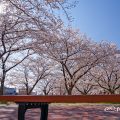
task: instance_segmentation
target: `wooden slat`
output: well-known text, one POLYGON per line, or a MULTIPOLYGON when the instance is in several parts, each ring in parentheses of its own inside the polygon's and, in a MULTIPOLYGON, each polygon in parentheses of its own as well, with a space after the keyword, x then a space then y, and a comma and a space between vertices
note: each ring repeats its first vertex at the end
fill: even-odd
POLYGON ((75 96, 0 96, 0 101, 4 101, 19 102, 41 102, 56 103, 91 103, 106 102, 104 103, 109 102, 120 102, 120 95, 77 95, 75 96))

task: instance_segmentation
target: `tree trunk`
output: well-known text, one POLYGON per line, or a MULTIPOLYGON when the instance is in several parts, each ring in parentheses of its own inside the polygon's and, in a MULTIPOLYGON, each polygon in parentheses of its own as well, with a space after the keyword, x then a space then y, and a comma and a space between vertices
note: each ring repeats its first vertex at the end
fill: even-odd
POLYGON ((115 91, 113 90, 111 90, 109 91, 111 95, 114 95, 115 93, 115 91))
POLYGON ((5 80, 5 76, 4 74, 1 81, 0 94, 0 95, 4 95, 4 84, 5 80))
POLYGON ((71 88, 67 90, 68 95, 72 95, 72 88, 71 88))

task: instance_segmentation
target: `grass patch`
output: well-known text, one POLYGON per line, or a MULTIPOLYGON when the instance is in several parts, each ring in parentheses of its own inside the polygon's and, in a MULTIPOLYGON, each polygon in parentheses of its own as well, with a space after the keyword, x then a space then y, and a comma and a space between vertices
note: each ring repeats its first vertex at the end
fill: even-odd
POLYGON ((50 106, 69 106, 67 107, 72 106, 88 106, 101 105, 99 106, 106 105, 120 105, 120 103, 51 103, 50 106))
POLYGON ((4 101, 0 101, 0 104, 4 104, 8 105, 8 102, 4 101))

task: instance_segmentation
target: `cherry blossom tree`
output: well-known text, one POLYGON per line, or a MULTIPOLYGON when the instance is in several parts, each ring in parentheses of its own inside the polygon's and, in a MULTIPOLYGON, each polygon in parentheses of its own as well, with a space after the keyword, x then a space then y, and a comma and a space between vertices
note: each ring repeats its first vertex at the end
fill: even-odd
POLYGON ((50 75, 50 70, 52 66, 49 63, 49 62, 42 58, 38 56, 36 58, 35 54, 34 57, 32 56, 28 58, 20 65, 15 70, 12 74, 12 79, 14 79, 13 84, 17 84, 15 85, 21 87, 19 88, 24 88, 26 90, 26 94, 28 95, 32 93, 37 86, 37 90, 39 88, 40 82, 44 83, 48 78, 50 75))
POLYGON ((62 32, 58 35, 53 38, 48 44, 45 44, 45 48, 47 53, 50 58, 58 62, 58 63, 61 67, 61 69, 63 76, 64 81, 66 90, 69 95, 71 95, 73 90, 73 89, 79 80, 83 77, 93 68, 99 63, 104 62, 102 61, 106 60, 107 56, 114 54, 114 48, 108 44, 103 43, 99 44, 91 43, 89 39, 86 36, 82 35, 76 31, 75 31, 71 29, 65 29, 67 30, 62 30, 62 32))
POLYGON ((120 73, 119 58, 117 54, 117 53, 113 55, 108 57, 108 59, 106 59, 104 63, 100 64, 93 70, 95 71, 92 71, 92 76, 94 77, 95 81, 99 87, 103 89, 103 94, 117 94, 117 92, 120 88, 120 73))
MULTIPOLYGON (((0 14, 0 50, 1 70, 1 94, 3 94, 4 90, 4 85, 5 79, 7 72, 21 63, 29 56, 30 49, 33 49, 37 43, 39 45, 43 44, 49 41, 50 38, 55 31, 57 32, 63 23, 61 19, 55 14, 53 14, 53 9, 54 11, 60 7, 63 8, 63 1, 56 1, 58 2, 53 1, 49 1, 29 0, 25 0, 27 1, 21 0, 2 0, 4 1, 0 4, 4 4, 5 9, 4 10, 4 14, 0 14), (11 60, 11 66, 8 64, 11 60), (17 57, 20 56, 17 61, 16 57, 17 57)), ((40 47, 39 50, 41 49, 42 50, 40 47)))

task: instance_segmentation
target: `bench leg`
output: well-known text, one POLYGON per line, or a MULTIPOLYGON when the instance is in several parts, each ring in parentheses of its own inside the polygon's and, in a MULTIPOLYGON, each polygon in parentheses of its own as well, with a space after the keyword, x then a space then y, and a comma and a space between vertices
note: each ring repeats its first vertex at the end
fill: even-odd
POLYGON ((46 103, 47 104, 43 104, 41 107, 41 116, 40 120, 47 120, 48 116, 48 104, 46 103))
POLYGON ((40 120, 47 120, 48 116, 48 103, 43 103, 39 104, 38 102, 38 104, 34 103, 17 103, 19 104, 18 109, 18 120, 25 120, 25 113, 27 109, 36 108, 40 108, 41 109, 41 113, 40 120))
POLYGON ((25 114, 26 110, 24 105, 19 105, 18 108, 18 120, 25 120, 25 114))

